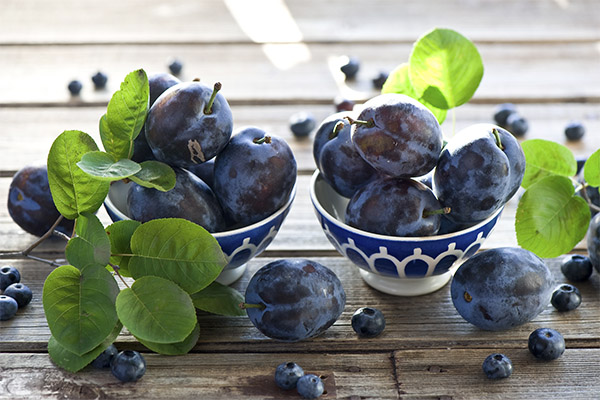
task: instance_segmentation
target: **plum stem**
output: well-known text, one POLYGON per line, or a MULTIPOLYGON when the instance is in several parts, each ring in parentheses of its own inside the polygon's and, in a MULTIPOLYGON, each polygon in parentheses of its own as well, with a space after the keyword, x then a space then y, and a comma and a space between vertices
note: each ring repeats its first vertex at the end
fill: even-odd
POLYGON ((492 129, 492 133, 494 136, 496 141, 496 145, 502 150, 506 149, 505 148, 505 146, 503 145, 501 140, 499 131, 495 128, 492 129))
POLYGON ((264 136, 261 138, 257 138, 252 141, 256 144, 265 144, 263 143, 270 144, 271 142, 271 137, 267 135, 268 136, 264 136))
POLYGON ((266 307, 265 305, 261 303, 262 304, 243 303, 240 303, 239 306, 241 309, 256 308, 261 310, 261 311, 265 309, 266 307))
POLYGON ((120 268, 119 266, 112 263, 109 263, 115 273, 120 279, 127 288, 131 288, 130 287, 119 272, 120 268))
POLYGON ((582 184, 580 188, 576 189, 576 191, 579 189, 584 199, 585 199, 589 206, 593 211, 600 212, 600 207, 593 203, 589 196, 587 192, 587 188, 588 184, 587 183, 583 184, 582 184))
POLYGON ((449 214, 451 210, 451 208, 449 207, 445 207, 441 209, 431 210, 424 210, 423 213, 423 218, 426 218, 435 215, 442 215, 449 214))
POLYGON ((216 97, 217 93, 221 90, 222 86, 220 82, 216 82, 214 85, 213 91, 209 100, 204 110, 205 115, 206 114, 212 114, 212 107, 216 97))
POLYGON ((345 126, 344 122, 342 121, 338 121, 333 128, 328 137, 329 140, 336 138, 341 131, 345 126))
POLYGON ((371 128, 375 126, 374 120, 372 118, 368 120, 367 121, 354 119, 348 116, 344 117, 344 118, 348 120, 351 125, 363 125, 368 128, 371 128))

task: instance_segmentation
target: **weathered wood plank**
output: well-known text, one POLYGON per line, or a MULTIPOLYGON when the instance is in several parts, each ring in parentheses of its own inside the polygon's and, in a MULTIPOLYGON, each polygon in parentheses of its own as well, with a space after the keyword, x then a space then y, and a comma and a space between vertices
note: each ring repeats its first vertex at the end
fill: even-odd
MULTIPOLYGON (((219 80, 223 85, 222 94, 233 103, 312 102, 328 103, 338 94, 359 100, 369 98, 375 93, 371 80, 380 70, 389 71, 408 60, 412 44, 384 43, 377 46, 353 43, 349 44, 308 44, 304 50, 306 55, 296 63, 290 52, 299 52, 284 46, 266 49, 261 44, 201 45, 172 45, 138 46, 130 45, 74 46, 0 46, 0 70, 11 78, 0 81, 0 105, 106 103, 128 72, 143 67, 149 74, 166 70, 166 59, 176 55, 185 63, 181 78, 188 81, 197 77, 210 85, 219 80), (346 84, 339 69, 339 57, 347 54, 354 55, 362 61, 356 81, 346 84), (95 91, 89 78, 100 69, 109 76, 106 90, 95 91), (71 99, 66 85, 73 79, 79 79, 85 84, 79 98, 71 99)), ((596 43, 577 43, 498 44, 481 44, 479 48, 485 68, 484 77, 473 101, 494 102, 508 99, 545 102, 568 101, 598 101, 600 97, 600 77, 594 72, 600 70, 600 60, 596 43)))
POLYGON ((537 0, 500 2, 481 0, 438 0, 425 2, 401 3, 392 0, 364 1, 359 0, 345 1, 267 1, 252 8, 242 7, 244 1, 196 1, 188 0, 171 3, 138 0, 123 2, 112 0, 103 2, 64 0, 51 2, 10 0, 3 3, 3 12, 0 18, 0 43, 131 43, 216 42, 305 40, 310 41, 412 41, 432 27, 441 26, 453 28, 474 39, 490 41, 513 40, 586 40, 600 38, 600 8, 594 0, 549 1, 537 0), (287 21, 283 31, 277 21, 287 21), (239 15, 239 25, 233 15, 239 15))
POLYGON ((449 349, 403 350, 394 353, 398 378, 400 399, 529 399, 555 398, 596 399, 600 391, 600 382, 597 378, 597 367, 600 349, 579 349, 567 348, 561 358, 550 362, 537 361, 529 352, 526 345, 521 348, 508 350, 499 346, 495 346, 490 342, 487 347, 474 349, 449 349), (496 352, 504 353, 512 360, 514 371, 510 378, 499 380, 489 380, 482 371, 481 364, 488 355, 496 352))

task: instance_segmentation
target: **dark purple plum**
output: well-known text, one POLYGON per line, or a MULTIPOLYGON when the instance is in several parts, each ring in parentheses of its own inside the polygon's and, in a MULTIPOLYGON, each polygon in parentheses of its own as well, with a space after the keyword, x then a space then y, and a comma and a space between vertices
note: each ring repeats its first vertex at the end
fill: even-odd
MULTIPOLYGON (((47 167, 43 164, 37 165, 29 165, 22 168, 14 175, 10 185, 7 204, 9 214, 15 223, 27 232, 37 236, 41 236, 49 230, 59 217, 60 215, 53 201, 48 181, 47 167)), ((63 219, 56 229, 61 232, 71 236, 73 229, 74 221, 63 219)))
POLYGON ((523 178, 525 167, 525 159, 524 154, 518 142, 510 132, 491 124, 476 124, 462 130, 450 139, 440 156, 434 174, 434 191, 442 205, 451 209, 448 218, 457 223, 474 223, 484 220, 504 205, 517 191, 523 178))
POLYGON ((220 152, 227 144, 231 136, 233 128, 233 120, 231 110, 227 101, 219 91, 221 87, 220 83, 215 84, 213 89, 196 81, 180 83, 170 87, 158 97, 148 112, 145 129, 146 139, 156 159, 173 166, 186 167, 207 161, 220 152))
POLYGON ((324 145, 330 141, 337 123, 341 121, 347 121, 344 117, 353 117, 356 115, 348 111, 341 111, 328 116, 318 125, 313 141, 313 158, 318 169, 320 169, 319 162, 321 151, 324 145))
POLYGON ((210 232, 219 232, 225 228, 225 222, 222 210, 218 201, 210 187, 199 178, 190 172, 180 168, 174 168, 176 176, 176 183, 174 188, 165 192, 151 188, 147 188, 132 182, 128 192, 127 201, 129 212, 129 217, 142 223, 151 220, 161 218, 183 218, 200 225, 210 232))
POLYGON ((194 165, 187 168, 188 170, 201 179, 210 187, 214 190, 214 168, 215 158, 207 161, 203 163, 194 165))
POLYGON ((350 200, 347 206, 345 216, 345 222, 349 225, 368 232, 385 235, 407 237, 435 235, 439 229, 442 215, 444 211, 442 207, 431 190, 423 184, 411 179, 386 177, 374 180, 358 190, 350 200))
POLYGON ((587 236, 587 241, 588 255, 596 271, 600 273, 600 212, 591 219, 588 229, 587 236))
POLYGON ((226 148, 215 158, 214 173, 214 189, 227 217, 238 225, 245 226, 261 220, 269 216, 286 204, 295 184, 297 172, 296 160, 290 147, 282 138, 269 134, 257 127, 245 127, 235 132, 226 148))
POLYGON ((484 330, 506 330, 520 325, 533 319, 549 305, 554 286, 552 275, 543 260, 530 251, 515 247, 502 247, 483 251, 466 260, 456 271, 451 284, 451 298, 458 313, 468 322, 484 330))
POLYGON ((321 334, 327 329, 339 318, 345 307, 346 295, 341 282, 334 272, 320 263, 304 259, 280 259, 269 263, 260 268, 253 276, 248 284, 245 294, 245 304, 249 318, 259 331, 271 338, 281 341, 294 342, 314 337, 321 334))
POLYGON ((417 101, 403 94, 389 93, 374 97, 366 102, 356 121, 352 121, 352 140, 361 156, 376 169, 386 175, 397 177, 416 177, 426 174, 434 168, 439 157, 443 142, 441 128, 436 118, 427 108, 417 101))

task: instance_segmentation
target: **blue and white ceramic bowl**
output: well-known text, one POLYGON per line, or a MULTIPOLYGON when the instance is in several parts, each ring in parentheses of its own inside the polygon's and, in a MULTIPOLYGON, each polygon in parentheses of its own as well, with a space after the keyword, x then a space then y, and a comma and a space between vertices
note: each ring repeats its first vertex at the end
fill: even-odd
POLYGON ((338 194, 322 177, 317 170, 311 179, 310 196, 316 214, 324 233, 339 253, 350 260, 359 267, 361 275, 367 284, 385 293, 402 296, 412 296, 430 293, 439 289, 447 283, 458 266, 477 251, 488 236, 499 219, 502 208, 487 219, 474 226, 454 233, 425 237, 398 237, 375 234, 357 229, 344 223, 345 210, 349 199, 338 194))
MULTIPOLYGON (((283 222, 289 212, 296 193, 295 185, 287 202, 281 209, 263 220, 247 226, 228 231, 213 233, 229 262, 220 275, 217 281, 223 284, 228 285, 234 282, 242 276, 246 268, 246 264, 249 260, 263 252, 275 237, 283 222)), ((127 200, 128 184, 121 181, 113 183, 104 204, 106 210, 110 217, 114 221, 129 219, 128 214, 127 200)))

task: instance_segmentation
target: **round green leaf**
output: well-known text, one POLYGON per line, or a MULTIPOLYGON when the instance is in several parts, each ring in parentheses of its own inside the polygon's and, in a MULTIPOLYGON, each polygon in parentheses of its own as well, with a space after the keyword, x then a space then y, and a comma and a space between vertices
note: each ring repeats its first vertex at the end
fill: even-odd
MULTIPOLYGON (((130 243, 132 235, 141 224, 140 222, 132 220, 121 220, 110 225, 105 229, 110 242, 110 251, 111 253, 110 262, 115 265, 119 265, 119 273, 123 276, 131 276, 128 269, 128 266, 130 258, 129 256, 121 256, 121 254, 132 254, 130 243)), ((112 267, 107 267, 110 271, 112 271, 112 267)))
POLYGON ((85 267, 91 265, 99 266, 103 268, 109 263, 111 249, 110 242, 103 225, 95 215, 90 213, 84 213, 77 218, 75 226, 77 236, 70 239, 64 252, 69 263, 81 270, 85 267))
POLYGON ((131 241, 131 248, 134 255, 129 262, 129 271, 135 279, 145 276, 158 276, 175 282, 188 293, 195 293, 201 290, 215 280, 227 263, 226 259, 216 239, 202 227, 187 220, 175 218, 150 220, 140 226, 133 235, 131 241))
POLYGON ((150 342, 145 340, 141 340, 140 338, 136 338, 141 343, 149 349, 157 353, 165 355, 183 355, 188 353, 196 344, 199 338, 200 333, 200 329, 199 324, 196 324, 194 330, 182 342, 166 344, 150 342))
POLYGON ((134 336, 142 340, 157 343, 178 343, 184 341, 192 332, 197 323, 195 310, 190 296, 177 285, 169 280, 154 276, 147 276, 136 280, 132 286, 119 292, 116 302, 116 308, 120 320, 134 336))
POLYGON ((584 165, 584 178, 587 183, 592 186, 596 187, 600 187, 600 149, 598 149, 587 159, 584 165))
POLYGON ((245 310, 240 307, 239 305, 244 302, 244 296, 238 291, 231 287, 216 282, 212 282, 209 286, 202 290, 191 295, 192 300, 195 307, 201 310, 216 314, 230 316, 243 316, 247 315, 245 310))
POLYGON ((137 163, 126 158, 116 161, 114 157, 107 153, 99 151, 87 152, 82 156, 81 161, 77 164, 83 171, 100 179, 111 181, 120 180, 137 173, 141 170, 141 166, 137 163))
POLYGON ((543 258, 549 258, 556 257, 571 251, 576 244, 584 238, 590 221, 590 210, 585 200, 575 194, 574 188, 570 178, 555 175, 542 178, 528 188, 520 199, 515 218, 515 225, 518 244, 522 247, 533 252, 543 258))
POLYGON ((129 177, 131 180, 140 185, 148 188, 152 188, 163 191, 171 190, 175 184, 175 173, 169 165, 155 160, 150 160, 140 163, 141 169, 138 173, 129 177))
POLYGON ((558 143, 552 141, 541 139, 533 139, 522 142, 521 144, 526 160, 526 167, 523 180, 521 186, 527 188, 542 178, 553 175, 571 177, 575 175, 577 170, 577 163, 571 151, 566 147, 558 143))
POLYGON ((118 285, 110 273, 104 267, 86 267, 81 271, 70 265, 64 265, 51 272, 44 284, 42 298, 44 310, 50 331, 59 343, 69 351, 78 355, 82 355, 90 351, 102 343, 115 327, 118 320, 115 308, 115 300, 119 291, 118 285))
POLYGON ((453 30, 436 28, 426 34, 417 40, 412 50, 409 61, 409 74, 410 80, 417 96, 438 108, 445 109, 453 108, 465 103, 471 99, 480 84, 484 70, 481 57, 475 45, 467 38, 453 30))

